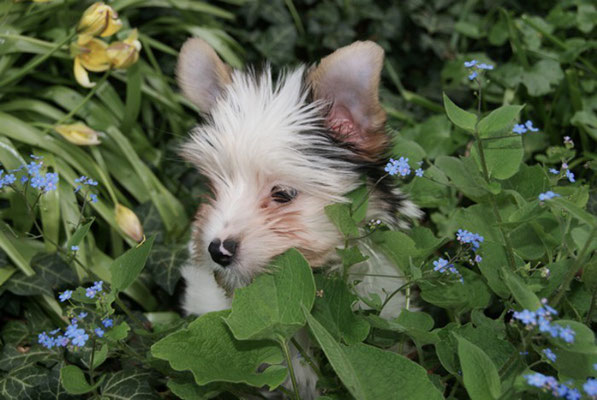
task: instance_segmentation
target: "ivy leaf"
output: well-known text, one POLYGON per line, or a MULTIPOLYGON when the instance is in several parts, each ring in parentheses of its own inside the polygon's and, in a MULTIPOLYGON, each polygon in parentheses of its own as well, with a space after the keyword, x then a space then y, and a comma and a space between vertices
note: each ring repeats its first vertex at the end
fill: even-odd
POLYGON ((149 255, 147 262, 147 267, 156 283, 173 296, 175 287, 181 276, 180 268, 187 260, 189 255, 187 245, 185 244, 174 249, 172 246, 158 245, 153 248, 149 255))
POLYGON ((247 287, 235 290, 231 314, 225 320, 233 334, 238 340, 278 339, 279 337, 288 338, 298 331, 306 323, 300 307, 304 306, 310 310, 313 305, 315 294, 315 283, 311 269, 307 261, 297 250, 291 249, 272 261, 272 272, 260 275, 247 287))
POLYGON ((31 261, 31 265, 38 275, 40 276, 54 288, 70 285, 78 282, 77 276, 73 269, 56 253, 52 253, 50 254, 40 254, 35 256, 31 261))
POLYGON ((78 399, 81 397, 70 395, 65 391, 60 382, 60 374, 61 364, 56 364, 52 369, 46 372, 46 378, 41 385, 35 387, 35 390, 30 398, 33 400, 73 400, 78 399))
POLYGON ((258 369, 263 363, 274 364, 279 364, 283 358, 281 350, 278 345, 271 341, 236 341, 223 319, 230 314, 229 310, 218 312, 208 313, 198 318, 186 328, 169 335, 156 343, 150 348, 154 357, 168 361, 175 371, 191 371, 198 385, 205 385, 212 382, 220 382, 243 383, 257 387, 267 385, 272 389, 280 385, 286 378, 286 368, 274 365, 258 373, 258 369))
POLYGON ((31 276, 27 276, 23 273, 19 271, 13 275, 9 281, 2 287, 18 296, 27 296, 46 295, 51 297, 54 295, 51 286, 50 282, 46 281, 41 275, 37 274, 31 276))
POLYGON ((78 367, 74 365, 68 365, 61 368, 60 373, 60 378, 62 385, 67 392, 71 394, 84 394, 89 392, 93 390, 98 387, 101 382, 99 380, 96 384, 92 385, 89 384, 82 370, 78 367))
POLYGON ((325 207, 325 212, 328 217, 335 225, 342 234, 346 237, 357 237, 359 233, 357 225, 351 215, 351 207, 346 204, 333 204, 325 207))
POLYGON ((40 361, 44 361, 57 355, 40 346, 34 346, 23 352, 19 351, 14 345, 5 345, 0 356, 0 370, 8 371, 40 361))
POLYGON ((115 373, 105 375, 106 378, 100 388, 101 392, 102 398, 117 400, 127 399, 128 400, 159 400, 162 398, 154 392, 149 383, 150 379, 150 373, 129 368, 115 373))
POLYGON ((322 295, 317 297, 313 308, 312 315, 333 335, 336 340, 342 340, 348 344, 352 344, 362 342, 368 335, 370 326, 365 320, 359 317, 352 312, 352 305, 358 298, 351 293, 343 280, 335 278, 328 278, 318 275, 315 280, 318 291, 322 291, 322 295))
POLYGON ((117 291, 122 291, 132 284, 144 267, 155 238, 153 235, 142 244, 132 248, 114 260, 110 267, 110 271, 112 275, 112 288, 117 291))
POLYGON ((443 399, 442 395, 428 378, 426 370, 419 365, 400 355, 361 343, 349 346, 342 345, 336 342, 333 337, 314 317, 310 315, 307 309, 303 308, 309 327, 335 371, 348 390, 356 399, 363 400, 391 399, 428 400, 443 399))
POLYGON ((476 400, 497 399, 501 393, 501 383, 497 369, 490 358, 478 347, 467 340, 458 336, 458 355, 460 359, 462 370, 464 385, 468 393, 472 400, 476 400))
POLYGON ((37 386, 42 385, 47 375, 47 370, 41 368, 30 364, 13 370, 12 370, 4 375, 0 375, 0 398, 8 400, 20 400, 30 398, 35 391, 37 386))
MULTIPOLYGON (((23 342, 30 334, 29 329, 25 323, 21 321, 8 321, 4 326, 1 331, 0 335, 5 344, 10 344, 17 345, 23 342)), ((0 370, 1 368, 1 361, 0 363, 0 370)))
POLYGON ((448 117, 456 126, 462 129, 471 133, 475 131, 475 127, 477 122, 477 116, 474 114, 464 110, 459 107, 449 99, 449 97, 443 92, 443 97, 445 110, 448 117))

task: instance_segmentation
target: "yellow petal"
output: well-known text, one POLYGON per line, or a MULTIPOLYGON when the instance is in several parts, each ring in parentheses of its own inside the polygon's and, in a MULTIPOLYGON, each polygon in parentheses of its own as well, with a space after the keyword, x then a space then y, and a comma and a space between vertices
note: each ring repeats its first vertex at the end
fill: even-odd
POLYGON ((72 143, 79 145, 96 145, 101 143, 99 139, 99 133, 86 125, 80 122, 76 123, 67 125, 57 125, 54 129, 60 134, 67 140, 72 143))
POLYGON ((97 35, 106 36, 112 35, 118 31, 122 25, 122 22, 118 19, 118 15, 113 8, 101 2, 97 2, 88 8, 83 14, 79 22, 77 29, 79 33, 85 34, 93 36, 97 35))
POLYGON ((137 39, 137 31, 135 28, 131 33, 128 38, 121 42, 115 42, 108 47, 107 52, 108 57, 115 68, 123 69, 129 67, 138 61, 141 44, 137 39))
POLYGON ((96 38, 92 39, 82 47, 82 53, 78 56, 84 68, 90 71, 99 72, 109 69, 110 65, 110 59, 109 59, 106 51, 109 46, 104 42, 96 38))
POLYGON ((120 204, 116 204, 115 214, 116 222, 122 230, 125 233, 134 240, 138 242, 143 239, 143 229, 140 222, 138 218, 134 212, 128 208, 120 204))
POLYGON ((87 88, 92 88, 97 84, 90 81, 88 74, 84 67, 81 64, 79 57, 76 57, 74 61, 74 74, 75 78, 80 85, 87 88))

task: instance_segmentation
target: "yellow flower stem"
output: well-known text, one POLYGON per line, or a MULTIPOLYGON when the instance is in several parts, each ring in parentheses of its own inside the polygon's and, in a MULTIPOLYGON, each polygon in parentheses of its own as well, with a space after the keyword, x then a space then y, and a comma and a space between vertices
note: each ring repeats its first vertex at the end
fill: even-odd
POLYGON ((17 73, 11 75, 0 81, 0 87, 3 87, 12 82, 24 76, 59 50, 66 44, 76 35, 76 31, 74 31, 70 34, 63 40, 54 46, 49 52, 38 58, 31 61, 26 65, 20 69, 17 73))

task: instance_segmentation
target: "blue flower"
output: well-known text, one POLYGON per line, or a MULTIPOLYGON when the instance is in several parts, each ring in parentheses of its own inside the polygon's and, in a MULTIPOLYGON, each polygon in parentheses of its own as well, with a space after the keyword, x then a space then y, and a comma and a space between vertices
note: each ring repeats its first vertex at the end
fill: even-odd
POLYGON ((464 63, 464 65, 466 68, 470 68, 476 65, 477 64, 477 60, 473 60, 475 59, 469 61, 465 61, 464 63))
POLYGON ((513 317, 513 318, 517 319, 526 325, 532 324, 536 324, 536 313, 526 309, 520 312, 514 312, 513 317))
POLYGON ((559 171, 553 168, 551 168, 550 167, 549 172, 556 175, 559 174, 559 171))
POLYGON ((90 287, 86 289, 86 297, 90 298, 94 298, 97 292, 92 288, 94 287, 90 287))
POLYGON ((400 174, 401 176, 405 176, 411 173, 410 167, 408 164, 408 158, 400 157, 397 161, 391 158, 384 169, 390 175, 395 175, 400 174))
POLYGON ((419 168, 415 170, 415 175, 418 177, 423 177, 424 172, 422 168, 419 168))
POLYGON ((538 198, 540 201, 544 201, 552 199, 556 197, 560 197, 560 195, 555 193, 552 191, 548 191, 544 193, 541 193, 538 197, 538 198))
POLYGON ((112 327, 113 325, 113 320, 109 318, 107 318, 103 320, 102 323, 104 326, 105 327, 112 327))
POLYGON ((78 330, 78 326, 76 322, 70 322, 72 323, 68 326, 67 327, 65 332, 65 336, 69 338, 72 338, 77 330, 78 330))
POLYGON ((434 271, 444 272, 446 268, 448 265, 448 261, 442 258, 439 258, 439 259, 433 262, 434 267, 434 271))
POLYGON ((597 363, 593 364, 593 368, 596 372, 597 370, 597 363))
POLYGON ((551 349, 547 348, 542 351, 544 355, 545 355, 547 359, 553 362, 555 362, 557 358, 556 354, 551 350, 551 349))
POLYGON ((95 194, 91 193, 90 195, 89 193, 90 202, 92 203, 96 203, 98 200, 97 194, 95 194))
POLYGON ((76 346, 84 346, 86 342, 89 338, 89 335, 85 333, 86 332, 82 329, 78 329, 72 338, 72 343, 76 346))
POLYGON ((568 169, 566 169, 566 173, 565 171, 566 176, 571 183, 573 183, 575 182, 575 178, 574 173, 573 173, 568 169))
POLYGON ((48 349, 50 349, 54 347, 56 343, 55 344, 55 339, 51 337, 50 337, 45 331, 39 334, 38 335, 38 343, 47 348, 48 349))
POLYGON ((593 378, 589 378, 583 386, 584 391, 590 396, 597 396, 597 380, 593 378))
POLYGON ((468 77, 468 79, 472 81, 473 80, 478 76, 478 75, 477 71, 473 71, 468 77))
POLYGON ((539 130, 539 129, 534 127, 533 124, 534 123, 530 120, 527 120, 525 123, 525 127, 530 131, 534 132, 538 132, 539 130))
POLYGON ((476 263, 480 263, 482 261, 482 257, 478 255, 476 255, 474 259, 475 264, 476 263))
POLYGON ((78 316, 79 319, 83 319, 89 314, 86 312, 81 312, 78 316))
POLYGON ((547 378, 546 376, 540 373, 536 373, 532 374, 526 375, 524 377, 529 385, 537 387, 542 387, 545 385, 547 378))
POLYGON ((512 132, 516 133, 520 135, 526 132, 527 132, 527 128, 522 124, 515 124, 512 130, 512 132))
POLYGON ((482 63, 477 65, 477 68, 485 70, 492 70, 494 69, 494 65, 482 63))
POLYGON ((71 290, 66 290, 60 294, 59 297, 60 302, 63 302, 71 298, 72 296, 73 291, 71 290))
POLYGON ((554 388, 554 395, 558 397, 564 397, 566 396, 569 389, 565 384, 559 384, 558 386, 554 388))
POLYGON ((456 236, 458 241, 463 244, 471 244, 474 251, 478 250, 480 244, 484 241, 484 237, 476 233, 472 233, 466 230, 459 229, 456 236))
POLYGON ((97 292, 101 292, 103 289, 103 281, 95 281, 93 286, 91 288, 95 290, 97 292))
POLYGON ((102 329, 98 327, 99 328, 95 328, 95 332, 98 337, 103 337, 104 333, 104 329, 103 331, 102 329))
POLYGON ((566 343, 570 343, 574 342, 575 334, 576 334, 574 330, 572 330, 570 326, 565 327, 567 328, 562 328, 560 327, 559 333, 559 337, 565 341, 566 343))
POLYGON ((56 345, 61 347, 65 347, 68 345, 69 341, 69 339, 62 335, 60 335, 56 337, 55 342, 56 345))
POLYGON ((576 389, 569 389, 566 395, 566 400, 580 400, 581 398, 581 393, 576 389))
POLYGON ((74 245, 72 246, 71 247, 71 251, 77 251, 79 250, 79 246, 75 245, 74 245))

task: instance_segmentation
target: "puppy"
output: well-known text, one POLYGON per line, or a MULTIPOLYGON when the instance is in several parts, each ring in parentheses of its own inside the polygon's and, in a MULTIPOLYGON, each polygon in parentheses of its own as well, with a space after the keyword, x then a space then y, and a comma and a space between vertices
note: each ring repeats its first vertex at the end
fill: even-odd
MULTIPOLYGON (((338 263, 335 249, 344 245, 343 237, 324 212, 325 206, 346 201, 345 195, 366 182, 371 189, 367 218, 380 220, 391 227, 402 228, 409 226, 405 220, 420 217, 420 210, 386 179, 374 185, 382 177, 390 139, 384 128, 386 117, 377 97, 384 53, 380 46, 370 41, 357 42, 337 50, 313 67, 300 66, 283 71, 276 80, 268 66, 262 72, 234 70, 222 62, 213 49, 201 39, 189 39, 181 49, 177 71, 179 85, 184 95, 199 108, 204 117, 203 122, 191 131, 189 140, 183 145, 182 153, 208 180, 212 196, 197 212, 190 244, 191 260, 182 270, 187 286, 183 302, 186 312, 197 315, 229 308, 234 289, 246 285, 267 266, 271 259, 291 248, 297 248, 314 268, 338 263)), ((367 297, 372 292, 385 296, 403 284, 399 280, 362 276, 365 272, 396 275, 396 269, 386 260, 370 251, 370 260, 350 270, 359 281, 356 291, 367 297)), ((313 398, 316 379, 311 371, 298 371, 303 399, 313 398)), ((397 315, 404 299, 395 295, 384 310, 388 316, 397 315)))

